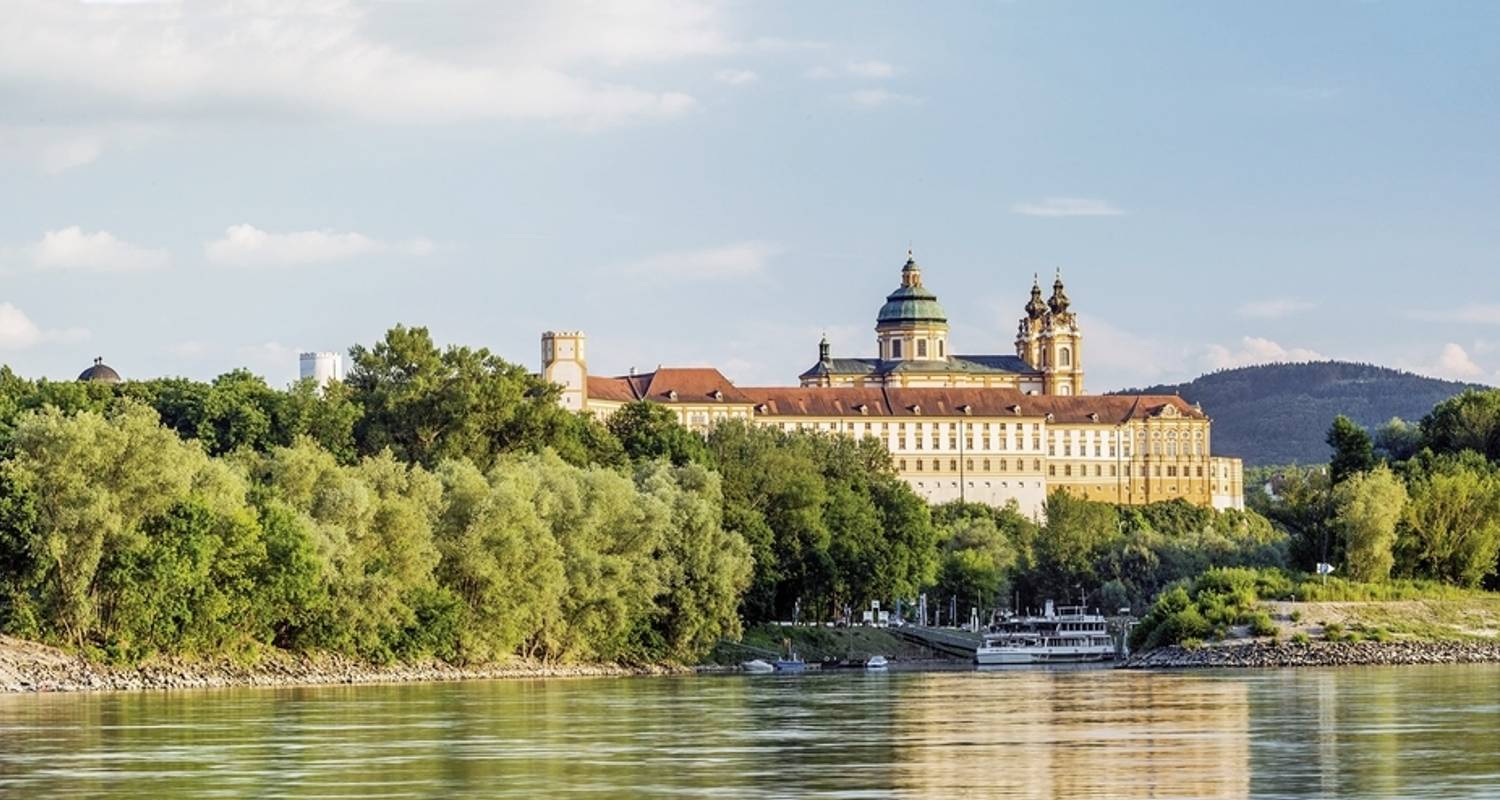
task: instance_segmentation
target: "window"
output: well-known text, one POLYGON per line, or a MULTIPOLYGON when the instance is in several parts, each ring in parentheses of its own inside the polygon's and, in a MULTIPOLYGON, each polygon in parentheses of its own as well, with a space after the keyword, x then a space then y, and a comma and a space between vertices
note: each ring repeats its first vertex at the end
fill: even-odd
POLYGON ((1056 474, 1056 465, 1049 464, 1048 470, 1050 475, 1055 476, 1056 474))
POLYGON ((924 466, 924 462, 920 459, 915 461, 916 471, 923 471, 924 466))
POLYGON ((890 357, 893 359, 898 359, 902 358, 902 341, 898 339, 891 341, 890 350, 891 348, 891 353, 890 357))
POLYGON ((1033 459, 1032 466, 1033 471, 1040 472, 1041 470, 1041 463, 1040 459, 1033 459))
POLYGON ((1063 367, 1070 367, 1072 362, 1070 349, 1067 347, 1062 347, 1059 351, 1059 365, 1063 367))
POLYGON ((916 342, 916 354, 918 358, 925 358, 927 355, 927 339, 918 339, 916 342))
POLYGON ((953 450, 958 450, 957 440, 957 436, 949 436, 948 443, 948 449, 953 450))
POLYGON ((937 343, 937 353, 939 358, 945 358, 945 340, 939 339, 937 343))
POLYGON ((1109 477, 1117 477, 1117 467, 1114 465, 1110 465, 1109 472, 1109 477))
POLYGON ((1095 464, 1094 471, 1095 477, 1102 477, 1102 469, 1101 465, 1095 464))
POLYGON ((907 470, 907 463, 905 459, 898 460, 898 469, 903 472, 907 470))
POLYGON ((982 469, 986 472, 991 471, 991 460, 985 458, 982 462, 982 469))
POLYGON ((1072 465, 1070 464, 1064 466, 1064 475, 1068 477, 1072 477, 1072 465))
POLYGON ((940 461, 937 459, 932 459, 931 466, 933 471, 940 471, 940 461))
POLYGON ((958 463, 957 459, 950 459, 949 464, 949 470, 954 472, 958 471, 958 463))
POLYGON ((903 450, 907 449, 907 441, 906 436, 902 435, 897 438, 898 445, 898 449, 903 450))

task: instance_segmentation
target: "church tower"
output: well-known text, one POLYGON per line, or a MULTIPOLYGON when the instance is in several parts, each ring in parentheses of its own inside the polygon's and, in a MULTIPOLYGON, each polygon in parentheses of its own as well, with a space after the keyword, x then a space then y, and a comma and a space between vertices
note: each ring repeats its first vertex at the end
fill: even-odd
POLYGON ((559 402, 563 408, 573 412, 587 410, 587 386, 588 376, 585 347, 585 335, 580 331, 547 331, 542 334, 542 365, 541 376, 543 380, 560 386, 562 390, 559 402))
POLYGON ((908 258, 901 272, 901 285, 887 297, 877 316, 876 332, 877 336, 878 358, 884 361, 910 361, 933 362, 949 360, 948 341, 949 328, 945 313, 934 294, 923 286, 920 267, 908 251, 908 258))
POLYGON ((1052 395, 1079 395, 1084 393, 1084 375, 1081 356, 1082 335, 1059 271, 1053 286, 1052 296, 1044 302, 1039 282, 1034 278, 1030 299, 1025 308, 1026 314, 1020 321, 1016 341, 1016 355, 1043 375, 1042 393, 1052 395))

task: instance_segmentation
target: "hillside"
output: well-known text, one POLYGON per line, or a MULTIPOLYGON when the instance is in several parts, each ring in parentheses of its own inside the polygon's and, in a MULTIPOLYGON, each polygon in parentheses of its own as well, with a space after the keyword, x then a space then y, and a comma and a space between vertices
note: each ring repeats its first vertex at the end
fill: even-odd
POLYGON ((1471 386, 1462 383, 1431 378, 1383 367, 1343 361, 1262 365, 1215 372, 1185 383, 1153 386, 1125 392, 1177 393, 1190 402, 1200 403, 1213 420, 1214 453, 1243 457, 1247 466, 1296 463, 1319 463, 1329 459, 1324 438, 1333 418, 1342 413, 1371 430, 1393 417, 1414 421, 1421 419, 1435 404, 1471 386))

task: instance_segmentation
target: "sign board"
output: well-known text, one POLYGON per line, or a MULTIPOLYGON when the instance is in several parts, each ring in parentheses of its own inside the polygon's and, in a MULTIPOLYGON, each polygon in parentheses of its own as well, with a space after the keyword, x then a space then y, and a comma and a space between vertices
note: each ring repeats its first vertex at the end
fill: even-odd
POLYGON ((1336 568, 1332 565, 1324 562, 1319 562, 1316 566, 1317 575, 1327 575, 1332 573, 1336 568))

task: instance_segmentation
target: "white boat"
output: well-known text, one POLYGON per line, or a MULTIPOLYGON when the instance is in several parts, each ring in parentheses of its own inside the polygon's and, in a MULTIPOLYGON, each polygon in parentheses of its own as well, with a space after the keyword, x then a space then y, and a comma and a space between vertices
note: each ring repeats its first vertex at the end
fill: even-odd
POLYGON ((774 664, 774 670, 778 672, 798 673, 806 671, 806 662, 794 653, 788 658, 778 658, 774 664))
POLYGON ((888 660, 882 655, 872 655, 865 663, 866 670, 884 670, 888 668, 888 660))
POLYGON ((741 670, 748 673, 769 673, 775 671, 775 667, 770 663, 760 659, 754 659, 740 663, 741 670))
POLYGON ((1115 658, 1115 645, 1109 634, 1105 618, 1080 606, 1055 608, 1048 600, 1042 616, 1012 616, 992 626, 976 651, 975 662, 980 665, 1030 664, 1104 661, 1115 658))

